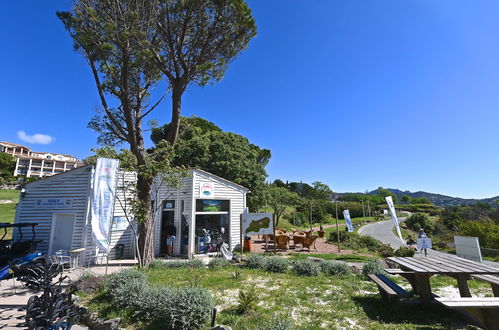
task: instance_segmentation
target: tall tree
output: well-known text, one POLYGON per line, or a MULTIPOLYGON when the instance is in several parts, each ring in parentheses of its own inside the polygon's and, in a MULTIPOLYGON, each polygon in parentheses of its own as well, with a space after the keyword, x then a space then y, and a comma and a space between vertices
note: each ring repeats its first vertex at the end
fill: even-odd
POLYGON ((278 226, 281 217, 285 211, 287 207, 294 205, 298 203, 300 199, 296 193, 292 192, 285 188, 271 184, 267 187, 269 198, 268 204, 273 210, 275 221, 275 226, 278 226))
POLYGON ((89 126, 100 133, 99 142, 105 145, 114 145, 126 143, 134 157, 137 173, 137 197, 138 203, 136 218, 140 231, 139 246, 140 256, 143 264, 147 264, 153 257, 151 202, 150 192, 156 172, 163 167, 169 152, 167 146, 152 155, 147 152, 144 142, 143 131, 143 123, 146 116, 157 107, 161 99, 151 104, 149 94, 160 78, 161 74, 149 52, 144 46, 154 36, 157 23, 157 2, 148 0, 75 0, 73 10, 69 12, 58 12, 57 14, 73 39, 75 49, 85 57, 91 69, 100 99, 102 114, 93 118, 89 126))
POLYGON ((155 174, 171 169, 169 161, 172 155, 171 147, 177 140, 182 94, 190 83, 204 84, 221 79, 229 62, 247 45, 250 38, 255 35, 256 28, 250 11, 245 2, 240 0, 73 0, 73 11, 56 13, 74 40, 75 49, 84 55, 92 71, 102 107, 102 114, 94 118, 88 126, 100 133, 99 142, 107 145, 128 144, 131 152, 136 159, 137 177, 137 195, 138 205, 135 216, 139 224, 139 248, 143 263, 147 264, 153 258, 151 200, 151 190, 155 174), (172 93, 172 129, 167 138, 169 145, 165 142, 158 143, 153 153, 147 151, 144 144, 143 127, 145 117, 157 107, 162 99, 151 102, 150 98, 151 92, 164 75, 167 79, 172 93))
MULTIPOLYGON (((231 132, 225 132, 211 122, 199 117, 181 117, 178 140, 174 148, 175 155, 172 162, 173 165, 202 169, 249 188, 251 192, 248 199, 248 206, 253 210, 259 204, 257 198, 264 186, 267 175, 265 168, 271 156, 270 150, 261 148, 249 142, 247 138, 231 132)), ((161 127, 153 129, 151 138, 156 144, 165 139, 171 126, 167 124, 161 127)))
POLYGON ((162 72, 168 79, 172 94, 172 111, 171 126, 168 132, 167 141, 174 145, 177 139, 180 122, 182 96, 189 84, 197 84, 203 86, 210 82, 219 81, 224 75, 229 63, 233 61, 240 52, 247 48, 249 42, 256 34, 256 26, 250 10, 245 1, 241 0, 159 0, 160 4, 159 17, 157 28, 161 42, 152 42, 150 46, 156 56, 156 62, 162 72))

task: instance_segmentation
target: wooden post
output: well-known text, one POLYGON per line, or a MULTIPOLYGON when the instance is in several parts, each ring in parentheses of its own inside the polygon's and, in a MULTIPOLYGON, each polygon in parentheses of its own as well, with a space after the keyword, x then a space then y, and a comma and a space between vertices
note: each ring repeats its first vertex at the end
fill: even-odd
POLYGON ((336 218, 336 224, 337 238, 338 252, 341 252, 340 239, 339 227, 338 220, 338 212, 337 205, 337 201, 335 198, 335 202, 336 218))
POLYGON ((243 239, 243 214, 241 214, 240 217, 240 246, 241 256, 242 256, 244 252, 243 239))
POLYGON ((274 213, 272 217, 273 221, 273 233, 274 241, 273 239, 274 243, 274 254, 276 254, 277 250, 276 242, 275 227, 275 215, 274 213))

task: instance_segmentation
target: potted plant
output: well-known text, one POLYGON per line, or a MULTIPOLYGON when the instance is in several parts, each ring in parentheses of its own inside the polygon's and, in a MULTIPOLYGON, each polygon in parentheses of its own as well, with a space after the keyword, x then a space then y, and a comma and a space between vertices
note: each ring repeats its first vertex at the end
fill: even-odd
POLYGON ((320 223, 318 234, 320 238, 324 238, 325 234, 325 231, 323 230, 322 223, 320 223))

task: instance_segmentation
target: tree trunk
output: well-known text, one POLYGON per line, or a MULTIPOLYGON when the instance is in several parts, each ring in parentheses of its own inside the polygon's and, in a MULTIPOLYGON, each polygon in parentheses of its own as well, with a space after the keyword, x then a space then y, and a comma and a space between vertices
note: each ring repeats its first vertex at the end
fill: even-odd
POLYGON ((147 266, 154 258, 153 229, 153 216, 151 213, 151 198, 150 193, 153 181, 152 178, 145 177, 139 173, 137 180, 137 199, 141 202, 143 209, 141 210, 143 219, 138 219, 138 225, 139 237, 138 241, 139 247, 139 253, 141 257, 142 265, 140 266, 147 266))
POLYGON ((167 140, 173 147, 176 142, 178 137, 180 121, 181 111, 181 99, 183 91, 183 88, 178 86, 173 86, 172 95, 172 117, 171 122, 168 129, 167 136, 167 140))

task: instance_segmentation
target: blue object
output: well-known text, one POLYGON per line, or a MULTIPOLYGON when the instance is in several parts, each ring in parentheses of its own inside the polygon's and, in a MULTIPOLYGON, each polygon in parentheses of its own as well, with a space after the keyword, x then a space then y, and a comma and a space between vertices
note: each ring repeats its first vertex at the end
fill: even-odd
MULTIPOLYGON (((43 256, 43 253, 39 252, 35 252, 19 258, 16 258, 12 259, 11 263, 16 265, 20 265, 27 264, 43 256)), ((2 280, 6 278, 11 274, 13 273, 12 269, 11 269, 10 265, 6 266, 0 270, 0 280, 2 280)))

